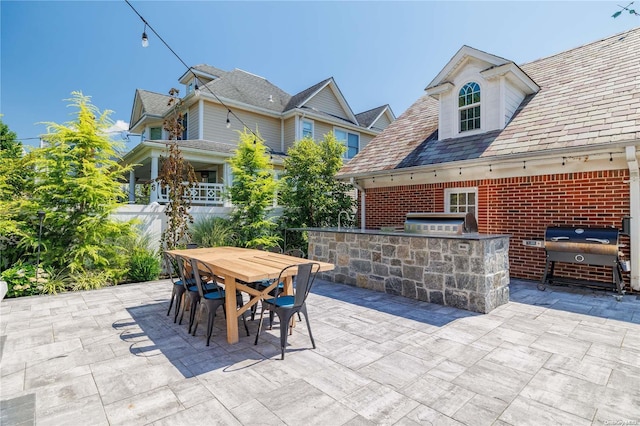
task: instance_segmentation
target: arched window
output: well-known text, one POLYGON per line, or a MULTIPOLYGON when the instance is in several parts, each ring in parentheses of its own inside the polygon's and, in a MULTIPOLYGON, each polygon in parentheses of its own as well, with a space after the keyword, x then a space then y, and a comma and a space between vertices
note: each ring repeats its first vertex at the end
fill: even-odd
POLYGON ((474 82, 470 82, 461 88, 459 95, 459 102, 460 132, 462 132, 476 129, 480 129, 480 86, 474 82))

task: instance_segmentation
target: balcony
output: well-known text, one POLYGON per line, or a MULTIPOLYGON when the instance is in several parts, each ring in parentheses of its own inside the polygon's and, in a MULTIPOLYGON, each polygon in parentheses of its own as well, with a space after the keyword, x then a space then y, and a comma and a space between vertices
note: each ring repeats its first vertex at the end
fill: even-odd
MULTIPOLYGON (((189 187, 189 197, 193 205, 212 206, 224 206, 224 184, 210 183, 197 183, 189 187)), ((152 187, 151 201, 153 201, 155 190, 155 201, 161 204, 165 204, 169 202, 169 188, 162 188, 158 185, 153 184, 152 187)), ((189 182, 183 182, 184 186, 189 186, 189 182)))

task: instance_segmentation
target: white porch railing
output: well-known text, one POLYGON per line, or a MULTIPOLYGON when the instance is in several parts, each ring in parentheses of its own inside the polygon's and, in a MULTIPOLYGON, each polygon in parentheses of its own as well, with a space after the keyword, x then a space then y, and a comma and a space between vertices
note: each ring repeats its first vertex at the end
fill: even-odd
MULTIPOLYGON (((220 206, 224 205, 223 193, 224 189, 224 184, 206 183, 197 183, 189 188, 191 202, 197 205, 220 206)), ((156 186, 157 202, 161 204, 169 202, 169 192, 168 188, 161 188, 159 184, 156 186)), ((183 182, 184 186, 188 185, 188 182, 183 182)))

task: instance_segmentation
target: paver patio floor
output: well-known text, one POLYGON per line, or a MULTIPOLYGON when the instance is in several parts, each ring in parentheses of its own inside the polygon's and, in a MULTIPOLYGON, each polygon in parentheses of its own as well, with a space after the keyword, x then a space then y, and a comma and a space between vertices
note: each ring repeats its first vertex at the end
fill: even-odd
POLYGON ((240 327, 240 343, 227 345, 221 309, 210 347, 205 347, 204 327, 193 337, 166 315, 171 287, 168 281, 125 285, 93 291, 7 300, 0 302, 0 425, 143 425, 219 424, 224 425, 409 425, 426 424, 443 425, 640 424, 640 297, 628 294, 618 303, 610 292, 552 287, 541 293, 532 282, 511 280, 511 302, 486 315, 482 315, 320 280, 307 301, 317 349, 312 349, 304 322, 296 324, 284 362, 279 359, 278 322, 271 331, 264 332, 258 345, 253 345, 258 320, 249 323, 251 337, 240 327))

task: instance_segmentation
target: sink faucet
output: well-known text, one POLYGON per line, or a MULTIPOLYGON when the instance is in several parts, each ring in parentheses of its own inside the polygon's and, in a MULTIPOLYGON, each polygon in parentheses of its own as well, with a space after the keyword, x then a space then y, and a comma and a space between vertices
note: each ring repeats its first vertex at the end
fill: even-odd
POLYGON ((348 220, 349 218, 349 213, 346 211, 343 210, 339 212, 338 219, 338 231, 340 231, 341 227, 341 217, 343 213, 348 220))

